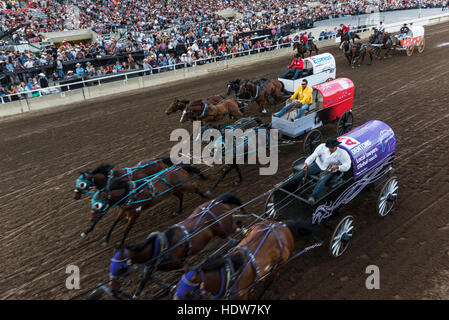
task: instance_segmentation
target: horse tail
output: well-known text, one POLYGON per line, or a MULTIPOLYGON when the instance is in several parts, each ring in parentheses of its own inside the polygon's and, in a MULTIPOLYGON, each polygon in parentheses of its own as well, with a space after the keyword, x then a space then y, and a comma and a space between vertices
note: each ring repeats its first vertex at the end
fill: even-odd
POLYGON ((294 238, 297 239, 304 235, 305 232, 313 232, 312 228, 309 228, 311 227, 307 225, 307 223, 299 219, 300 220, 290 220, 284 221, 284 222, 291 232, 294 238))
POLYGON ((202 180, 206 180, 207 178, 202 172, 201 170, 191 165, 187 164, 178 164, 178 166, 190 173, 193 174, 197 174, 202 180))
POLYGON ((240 199, 235 195, 231 193, 223 193, 223 194, 219 196, 216 200, 228 204, 233 204, 238 206, 242 205, 242 203, 240 199))
POLYGON ((170 157, 161 157, 160 159, 162 163, 166 164, 168 166, 172 166, 174 165, 173 162, 172 162, 170 157))
MULTIPOLYGON (((216 200, 226 204, 232 204, 237 206, 241 206, 242 205, 242 201, 234 194, 230 193, 225 193, 221 195, 216 199, 216 200)), ((239 209, 241 212, 246 214, 246 212, 243 207, 239 209)))
POLYGON ((281 86, 281 91, 282 93, 286 93, 285 88, 285 86, 283 82, 281 81, 280 80, 281 86))

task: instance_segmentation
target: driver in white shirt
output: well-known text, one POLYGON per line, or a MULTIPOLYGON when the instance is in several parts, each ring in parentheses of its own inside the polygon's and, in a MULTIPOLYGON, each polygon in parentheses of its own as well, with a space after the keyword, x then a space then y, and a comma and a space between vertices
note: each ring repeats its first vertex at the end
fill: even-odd
MULTIPOLYGON (((302 168, 303 172, 312 175, 318 175, 324 171, 328 170, 336 173, 337 171, 344 172, 348 171, 351 166, 351 159, 348 153, 343 149, 337 146, 341 143, 335 138, 330 138, 324 143, 320 144, 310 156, 306 159, 302 168)), ((310 197, 308 200, 311 205, 314 205, 317 198, 319 198, 326 184, 334 175, 332 174, 327 174, 321 176, 310 197)))

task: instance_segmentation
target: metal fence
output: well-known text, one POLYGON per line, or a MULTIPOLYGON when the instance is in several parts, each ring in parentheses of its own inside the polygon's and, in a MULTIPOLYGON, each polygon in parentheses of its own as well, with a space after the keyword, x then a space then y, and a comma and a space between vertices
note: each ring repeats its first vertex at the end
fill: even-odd
MULTIPOLYGON (((253 49, 201 59, 194 60, 191 64, 185 63, 181 63, 165 66, 148 69, 142 69, 126 72, 119 72, 115 74, 99 77, 88 78, 78 81, 44 88, 34 89, 10 95, 1 96, 0 99, 2 104, 23 99, 29 99, 45 95, 69 91, 75 88, 94 86, 100 86, 104 83, 114 81, 121 81, 127 82, 129 78, 139 77, 166 72, 178 72, 184 68, 195 67, 199 65, 203 65, 209 63, 213 63, 250 55, 257 54, 261 52, 276 50, 291 47, 296 42, 294 41, 288 43, 278 44, 263 48, 253 49)), ((360 32, 368 30, 368 27, 364 28, 351 30, 354 32, 360 32)), ((331 38, 318 40, 319 41, 334 39, 336 35, 334 34, 331 38)))

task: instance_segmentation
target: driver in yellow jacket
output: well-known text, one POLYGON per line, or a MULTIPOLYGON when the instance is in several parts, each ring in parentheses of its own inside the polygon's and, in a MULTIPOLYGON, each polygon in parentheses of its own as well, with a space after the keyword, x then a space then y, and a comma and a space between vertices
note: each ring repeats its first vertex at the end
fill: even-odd
POLYGON ((302 108, 298 114, 294 119, 295 120, 299 119, 309 108, 312 103, 312 89, 307 85, 308 81, 304 78, 301 85, 296 89, 294 94, 287 100, 291 102, 286 104, 281 111, 274 115, 274 116, 278 117, 282 117, 285 113, 289 112, 293 108, 302 108))

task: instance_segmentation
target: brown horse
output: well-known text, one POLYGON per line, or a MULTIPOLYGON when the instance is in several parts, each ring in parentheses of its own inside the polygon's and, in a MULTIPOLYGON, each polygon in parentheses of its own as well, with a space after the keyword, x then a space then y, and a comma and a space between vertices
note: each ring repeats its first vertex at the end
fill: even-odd
MULTIPOLYGON (((149 235, 146 240, 135 245, 127 246, 124 251, 119 248, 111 262, 111 269, 112 278, 110 286, 113 293, 119 292, 120 288, 120 279, 129 273, 129 265, 124 261, 129 260, 130 264, 145 264, 145 270, 141 281, 134 295, 135 298, 140 294, 145 285, 148 281, 153 271, 157 270, 164 271, 170 271, 183 268, 186 259, 196 254, 205 248, 210 241, 216 237, 224 239, 230 236, 237 228, 240 223, 234 220, 233 214, 227 214, 231 209, 231 205, 239 206, 242 204, 240 199, 231 193, 225 193, 215 199, 206 202, 196 208, 191 215, 183 221, 172 226, 164 232, 154 232, 149 235), (123 261, 118 264, 117 261, 123 261)), ((243 209, 240 210, 245 213, 243 209)))
POLYGON ((274 105, 282 100, 282 94, 284 90, 284 85, 281 81, 274 79, 262 82, 258 82, 246 80, 241 83, 240 88, 238 93, 238 97, 246 99, 250 99, 256 102, 259 107, 259 111, 266 114, 267 110, 265 108, 270 99, 273 106, 274 105))
POLYGON ((392 57, 392 51, 393 53, 394 49, 402 47, 399 39, 387 32, 384 32, 383 37, 383 48, 386 50, 384 55, 383 58, 385 58, 388 56, 392 57))
POLYGON ((189 120, 198 120, 202 122, 202 124, 206 123, 215 122, 221 120, 226 116, 229 116, 229 118, 238 119, 244 116, 240 109, 239 102, 234 99, 226 99, 216 104, 209 104, 204 102, 200 100, 196 100, 188 104, 185 108, 183 112, 181 117, 180 122, 183 123, 189 120))
POLYGON ((160 158, 150 159, 140 161, 136 167, 113 170, 113 166, 109 164, 103 164, 99 166, 93 171, 87 170, 81 173, 77 180, 76 185, 74 199, 79 200, 83 194, 87 194, 94 185, 98 190, 109 187, 115 180, 136 180, 148 177, 168 167, 173 165, 173 164, 169 157, 164 157, 160 158))
POLYGON ((355 44, 355 39, 359 39, 360 41, 360 36, 356 33, 355 32, 351 32, 351 38, 350 40, 349 36, 347 32, 344 32, 340 29, 339 28, 336 37, 340 37, 341 41, 341 42, 346 41, 350 42, 351 39, 355 44))
POLYGON ((300 230, 299 225, 295 222, 290 221, 286 223, 271 221, 264 221, 254 225, 240 243, 225 255, 215 256, 208 259, 198 268, 186 273, 178 284, 175 299, 199 299, 208 296, 214 299, 235 299, 240 300, 247 299, 250 292, 256 284, 267 278, 268 285, 272 283, 279 273, 279 268, 287 262, 292 255, 294 248, 294 241, 300 230))
POLYGON ((174 166, 162 171, 152 178, 139 181, 117 181, 112 184, 109 190, 100 190, 92 197, 91 214, 91 220, 94 224, 98 220, 111 208, 117 204, 120 208, 118 215, 116 219, 111 226, 106 236, 105 243, 108 243, 112 232, 117 223, 126 216, 128 220, 127 226, 122 238, 120 245, 122 246, 129 232, 142 211, 146 209, 154 206, 168 198, 172 194, 179 199, 179 206, 177 214, 182 213, 183 193, 193 193, 197 194, 203 198, 208 198, 196 187, 189 181, 192 177, 191 174, 199 175, 201 179, 206 179, 199 169, 189 165, 184 164, 174 166))
POLYGON ((352 67, 354 68, 357 63, 358 68, 359 67, 360 67, 364 60, 366 55, 369 55, 370 59, 369 65, 371 65, 372 64, 373 56, 374 51, 372 46, 368 45, 358 42, 352 46, 352 67))
POLYGON ((309 52, 309 57, 312 56, 313 50, 317 56, 319 52, 319 51, 318 47, 314 44, 312 40, 308 40, 309 45, 309 49, 307 50, 306 46, 304 43, 300 42, 295 42, 293 46, 293 50, 296 50, 298 54, 299 54, 301 58, 304 58, 306 52, 309 52))
MULTIPOLYGON (((178 111, 183 111, 185 108, 190 102, 189 100, 182 100, 174 99, 174 100, 165 111, 166 114, 169 115, 178 111)), ((214 104, 218 103, 226 98, 221 95, 215 95, 213 96, 212 96, 202 100, 205 103, 210 104, 214 104)))

